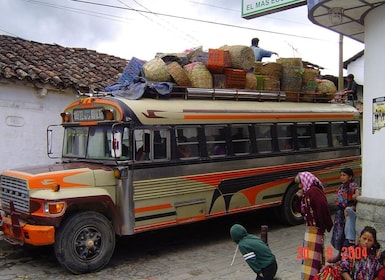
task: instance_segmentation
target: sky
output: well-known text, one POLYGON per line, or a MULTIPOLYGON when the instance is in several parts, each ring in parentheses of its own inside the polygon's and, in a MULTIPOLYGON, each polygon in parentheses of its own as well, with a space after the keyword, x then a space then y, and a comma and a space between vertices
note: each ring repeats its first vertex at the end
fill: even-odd
MULTIPOLYGON (((127 59, 134 57, 145 60, 150 60, 158 53, 176 53, 201 46, 205 50, 212 48, 218 48, 224 45, 250 45, 252 38, 256 37, 260 39, 259 47, 279 53, 280 58, 297 57, 325 68, 321 73, 325 75, 338 75, 339 43, 339 34, 313 24, 308 18, 307 5, 248 20, 241 17, 242 0, 83 0, 0 0, 0 34, 15 36, 28 40, 74 48, 85 48, 127 59)), ((365 48, 363 44, 344 36, 343 43, 343 61, 347 60, 365 48)), ((270 58, 263 58, 267 62, 274 62, 278 57, 274 55, 270 58)))

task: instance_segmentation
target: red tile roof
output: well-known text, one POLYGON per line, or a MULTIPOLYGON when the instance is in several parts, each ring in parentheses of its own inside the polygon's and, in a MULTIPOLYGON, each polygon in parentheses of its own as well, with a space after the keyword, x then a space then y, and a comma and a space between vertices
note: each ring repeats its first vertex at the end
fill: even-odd
POLYGON ((68 48, 53 44, 46 44, 4 35, 0 35, 0 78, 21 80, 25 80, 32 83, 37 83, 49 84, 56 88, 61 89, 71 88, 75 89, 86 90, 90 89, 97 90, 104 90, 105 87, 116 82, 123 71, 128 61, 124 59, 117 57, 82 48, 68 48))

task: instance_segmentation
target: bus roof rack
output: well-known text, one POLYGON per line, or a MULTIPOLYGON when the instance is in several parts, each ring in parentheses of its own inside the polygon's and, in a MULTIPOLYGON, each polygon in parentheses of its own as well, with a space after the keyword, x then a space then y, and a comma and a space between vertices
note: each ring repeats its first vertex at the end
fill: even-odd
MULTIPOLYGON (((150 97, 159 99, 168 98, 182 98, 186 100, 197 99, 224 100, 267 101, 275 101, 279 102, 283 101, 294 102, 299 102, 326 103, 330 102, 330 98, 325 94, 316 93, 298 92, 279 91, 259 90, 237 89, 209 88, 197 88, 174 86, 171 92, 165 95, 160 94, 156 91, 151 89, 144 94, 144 97, 150 97)), ((79 91, 77 93, 77 97, 97 97, 114 96, 114 92, 106 92, 90 90, 87 94, 79 91)))

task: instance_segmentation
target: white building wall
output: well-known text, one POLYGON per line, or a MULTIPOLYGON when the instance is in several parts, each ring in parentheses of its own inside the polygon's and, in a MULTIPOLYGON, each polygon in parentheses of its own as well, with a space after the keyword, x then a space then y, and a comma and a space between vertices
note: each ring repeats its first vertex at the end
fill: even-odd
POLYGON ((61 123, 60 113, 63 111, 64 107, 75 99, 75 94, 63 93, 48 90, 47 95, 41 97, 37 95, 37 90, 33 88, 20 85, 10 84, 0 84, 0 152, 1 156, 0 165, 0 171, 25 166, 33 166, 52 163, 55 161, 48 158, 46 145, 47 141, 47 136, 46 132, 48 125, 61 123))
POLYGON ((373 117, 372 104, 373 98, 381 97, 385 96, 384 84, 385 70, 385 57, 384 53, 385 39, 383 35, 385 28, 385 5, 382 5, 369 13, 365 18, 365 69, 364 73, 365 77, 364 107, 363 114, 363 140, 362 151, 363 171, 362 182, 363 186, 362 191, 362 195, 370 198, 385 199, 385 128, 384 128, 372 134, 372 123, 373 117))
POLYGON ((349 64, 347 68, 347 74, 353 74, 355 77, 355 81, 360 85, 364 85, 364 56, 362 56, 350 63, 349 64))

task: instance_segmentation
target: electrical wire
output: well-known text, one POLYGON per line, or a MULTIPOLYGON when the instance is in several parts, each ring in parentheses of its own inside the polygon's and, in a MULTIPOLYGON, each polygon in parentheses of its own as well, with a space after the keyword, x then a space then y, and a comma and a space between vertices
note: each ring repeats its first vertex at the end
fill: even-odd
POLYGON ((234 24, 230 24, 205 20, 174 15, 156 12, 152 12, 144 10, 127 7, 118 6, 114 5, 106 4, 83 0, 69 0, 71 1, 86 4, 99 6, 104 7, 119 9, 132 11, 140 13, 155 14, 159 16, 169 17, 183 20, 203 23, 215 25, 219 25, 224 27, 228 27, 246 30, 249 30, 261 32, 273 34, 293 37, 318 41, 322 41, 331 42, 335 43, 335 41, 330 40, 326 40, 313 37, 306 36, 275 31, 272 31, 249 27, 236 25, 234 24))

